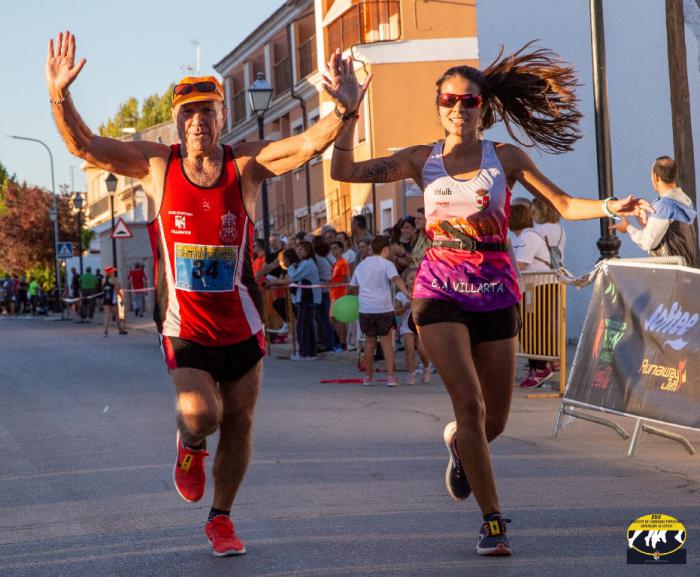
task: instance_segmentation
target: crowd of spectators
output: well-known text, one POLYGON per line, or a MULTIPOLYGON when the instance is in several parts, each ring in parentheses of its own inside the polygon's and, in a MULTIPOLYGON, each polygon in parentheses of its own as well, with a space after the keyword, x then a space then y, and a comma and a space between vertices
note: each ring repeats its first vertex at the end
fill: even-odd
MULTIPOLYGON (((276 339, 283 340, 291 324, 288 317, 287 290, 294 308, 298 351, 292 358, 296 360, 315 360, 318 352, 341 352, 355 349, 362 337, 369 339, 368 346, 378 339, 383 345, 377 354, 389 361, 393 356, 393 342, 410 353, 408 382, 416 382, 414 352, 421 352, 421 380, 429 381, 429 361, 416 341, 417 337, 409 329, 410 337, 406 332, 410 294, 395 288, 413 276, 430 243, 425 233, 425 216, 420 208, 415 215, 403 217, 391 228, 376 237, 370 233, 365 216, 357 215, 352 218, 350 232, 340 231, 327 224, 315 233, 300 232, 288 239, 275 232, 270 235, 268 253, 261 239, 255 242, 253 270, 257 282, 270 292, 272 307, 281 320, 281 327, 273 330, 276 339), (388 335, 366 330, 369 325, 360 327, 361 323, 343 323, 333 317, 335 302, 352 292, 359 293, 361 315, 385 313, 391 320, 388 335), (381 295, 362 294, 368 285, 367 278, 378 279, 382 274, 389 279, 386 284, 377 280, 376 289, 381 295), (382 300, 382 311, 365 313, 366 301, 375 297, 382 300), (362 282, 357 281, 358 266, 369 259, 362 282), (390 282, 395 275, 400 282, 390 282)), ((367 378, 372 379, 371 356, 366 352, 364 365, 368 373, 367 378)), ((389 384, 394 384, 393 363, 389 363, 389 384)))

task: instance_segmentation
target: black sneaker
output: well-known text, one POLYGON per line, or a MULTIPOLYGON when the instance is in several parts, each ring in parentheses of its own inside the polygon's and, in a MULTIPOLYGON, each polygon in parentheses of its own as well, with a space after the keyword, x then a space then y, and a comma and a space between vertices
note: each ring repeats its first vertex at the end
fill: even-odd
POLYGON ((501 515, 496 513, 486 517, 481 529, 477 546, 477 554, 484 556, 509 556, 512 554, 506 532, 506 524, 511 522, 511 520, 502 518, 501 515))
POLYGON ((450 456, 445 475, 445 481, 448 492, 454 499, 460 501, 466 499, 471 493, 471 489, 459 457, 456 440, 457 425, 454 421, 447 424, 444 430, 443 437, 450 456))

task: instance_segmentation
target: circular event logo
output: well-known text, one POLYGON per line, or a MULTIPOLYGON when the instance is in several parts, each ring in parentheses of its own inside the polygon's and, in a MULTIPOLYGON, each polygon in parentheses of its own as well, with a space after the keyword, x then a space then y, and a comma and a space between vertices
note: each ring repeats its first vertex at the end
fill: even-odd
POLYGON ((636 552, 633 557, 638 558, 640 562, 669 562, 673 563, 684 562, 677 559, 685 544, 687 535, 684 525, 674 517, 662 514, 650 514, 638 518, 630 524, 627 530, 628 553, 636 552))

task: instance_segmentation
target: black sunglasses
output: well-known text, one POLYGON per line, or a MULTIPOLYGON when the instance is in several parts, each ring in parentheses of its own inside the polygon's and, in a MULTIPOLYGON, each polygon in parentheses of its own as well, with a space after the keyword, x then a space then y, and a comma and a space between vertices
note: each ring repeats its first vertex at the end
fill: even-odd
POLYGON ((194 90, 204 93, 213 92, 218 92, 218 89, 215 83, 210 81, 202 81, 204 82, 189 83, 176 85, 173 90, 173 95, 186 95, 190 93, 194 90))

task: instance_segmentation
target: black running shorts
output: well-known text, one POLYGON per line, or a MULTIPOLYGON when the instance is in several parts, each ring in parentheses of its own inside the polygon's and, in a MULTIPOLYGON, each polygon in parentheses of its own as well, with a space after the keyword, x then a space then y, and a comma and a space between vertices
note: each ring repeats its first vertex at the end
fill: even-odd
POLYGON ((263 331, 239 343, 222 346, 205 346, 189 340, 165 336, 160 336, 162 351, 169 371, 179 368, 194 368, 208 372, 218 382, 234 381, 239 379, 253 368, 265 355, 264 335, 263 331))
POLYGON ((476 343, 508 339, 518 335, 521 325, 519 305, 515 304, 505 308, 487 312, 465 311, 459 308, 454 303, 445 300, 420 298, 412 300, 411 316, 409 320, 409 327, 416 333, 416 326, 420 327, 440 323, 458 323, 463 324, 468 328, 472 344, 476 343))
POLYGON ((372 337, 379 337, 388 335, 395 326, 395 314, 392 312, 387 312, 385 313, 359 313, 359 323, 361 331, 367 336, 372 337))

